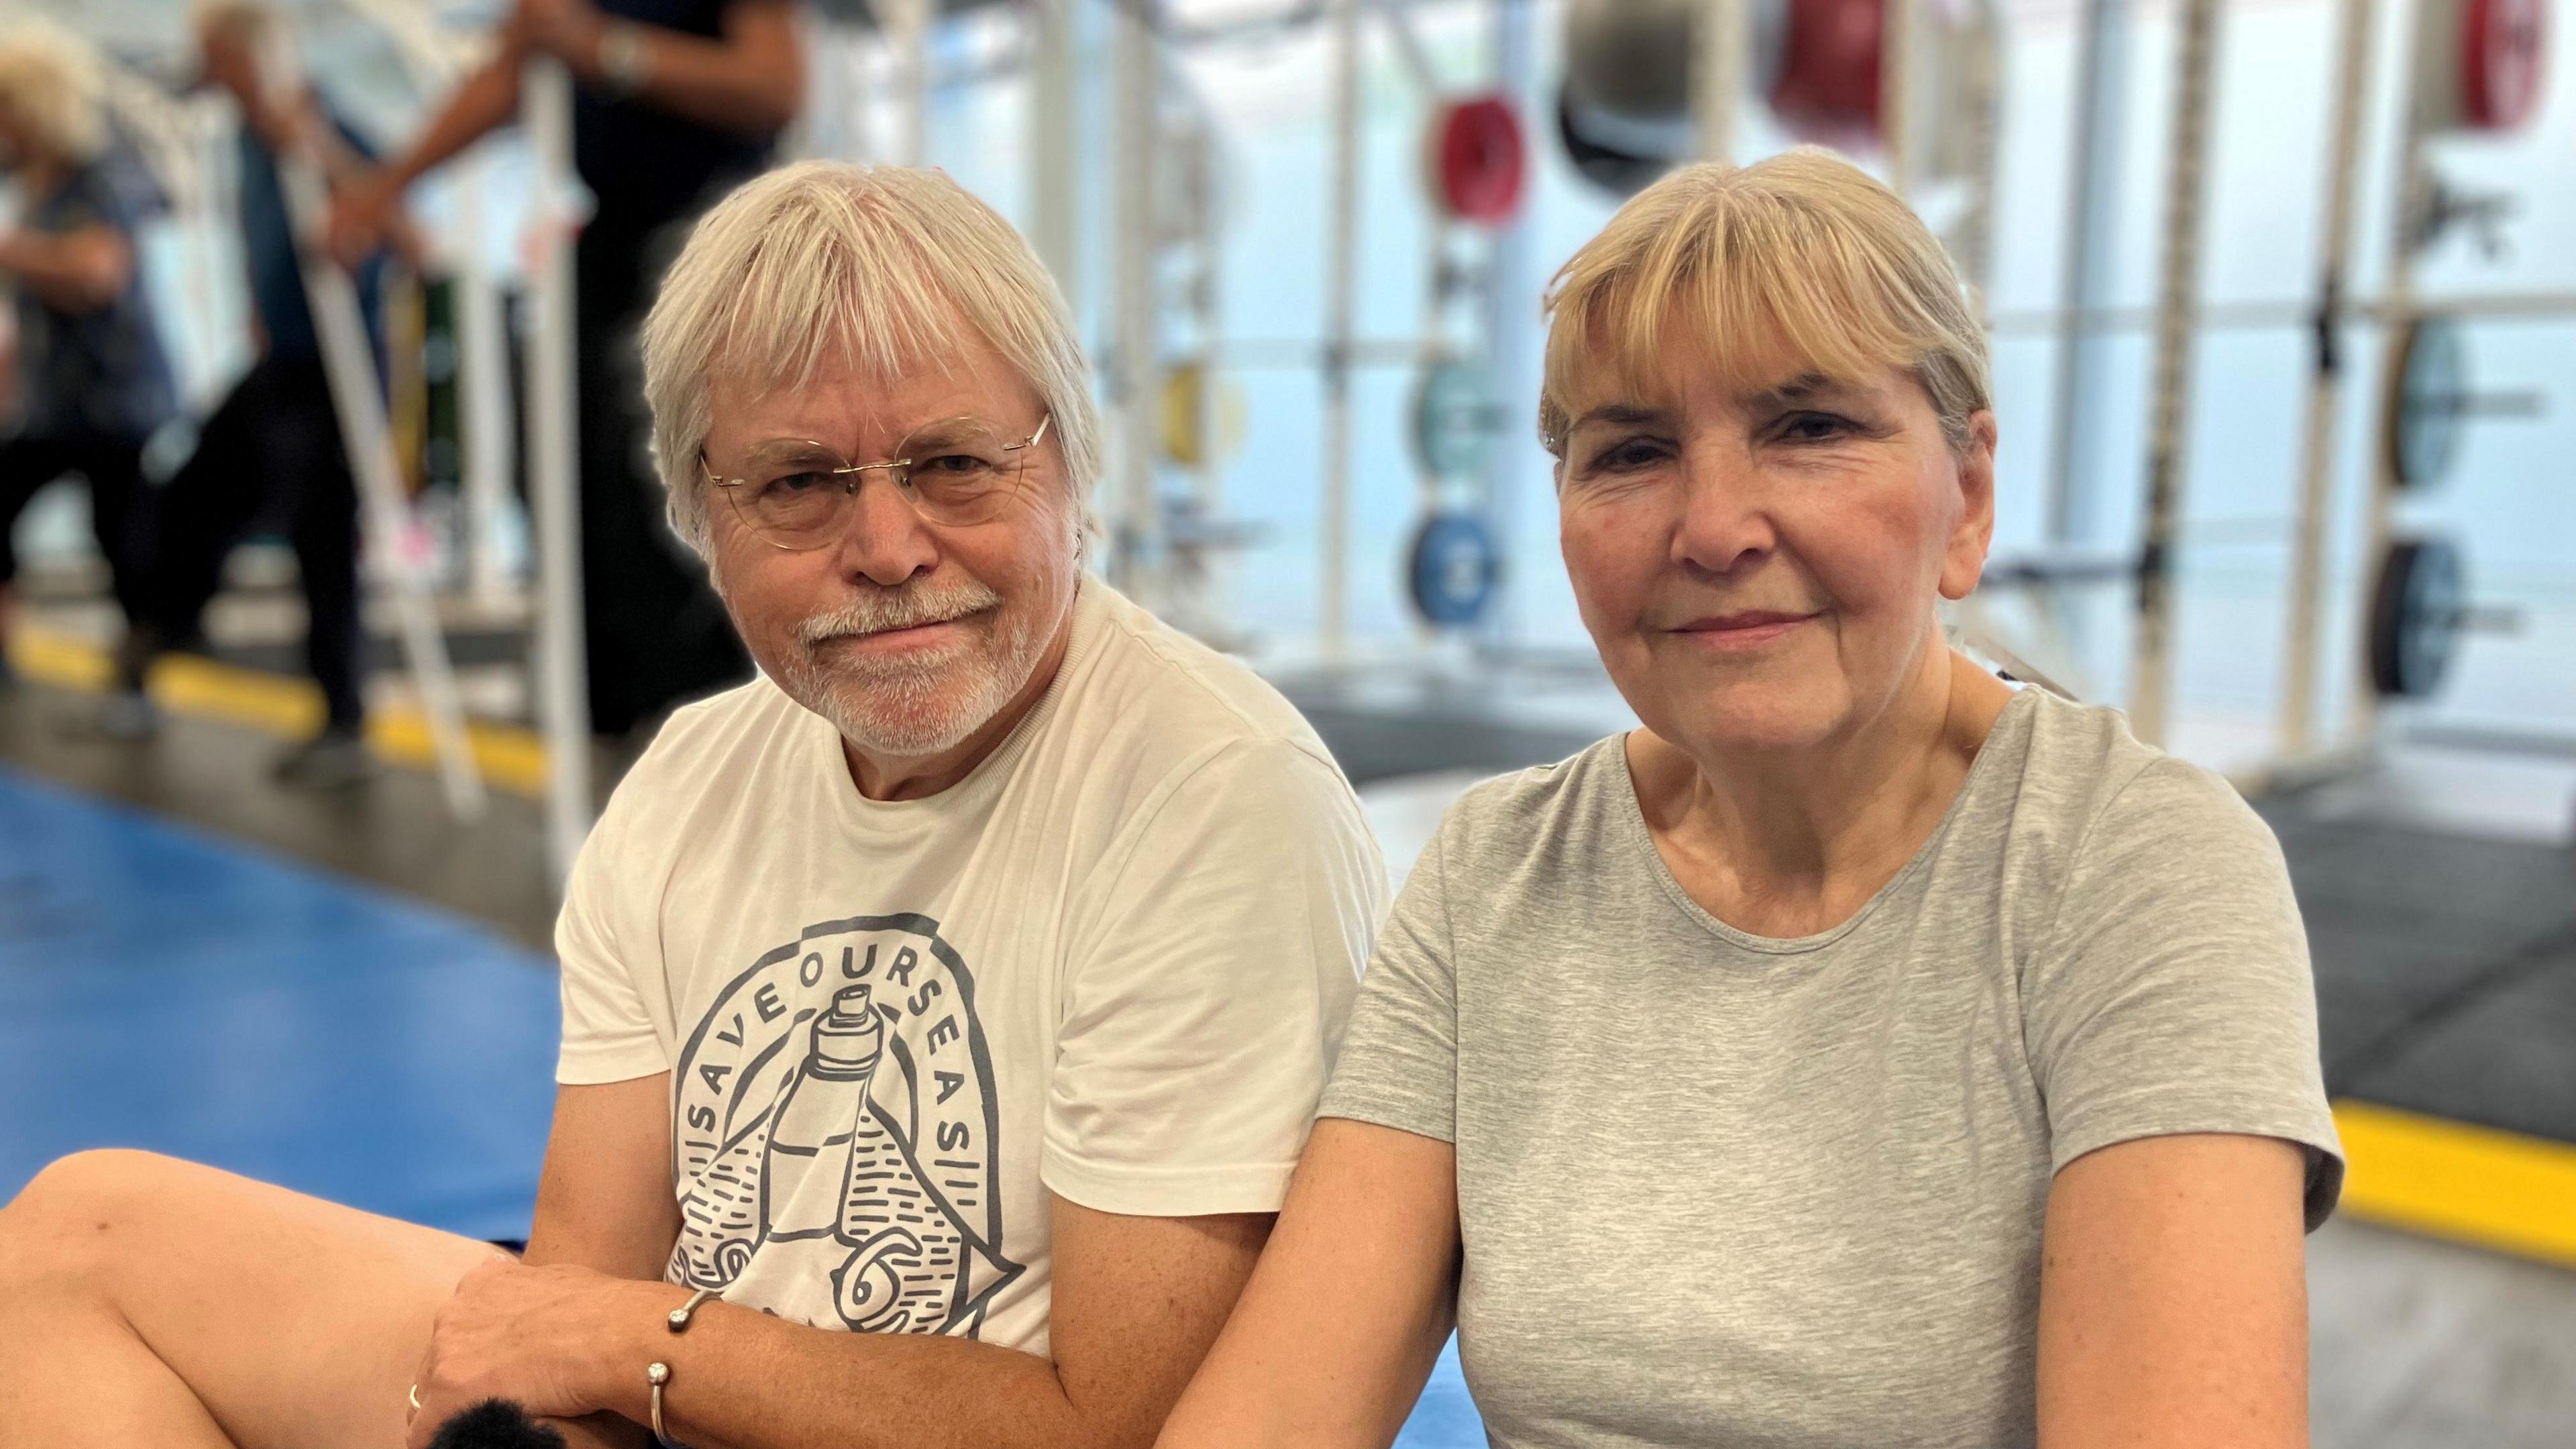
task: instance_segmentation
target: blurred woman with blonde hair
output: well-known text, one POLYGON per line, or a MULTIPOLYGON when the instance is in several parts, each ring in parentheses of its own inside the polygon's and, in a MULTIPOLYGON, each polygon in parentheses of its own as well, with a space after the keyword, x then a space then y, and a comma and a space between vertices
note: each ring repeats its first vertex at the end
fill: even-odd
POLYGON ((2334 1205, 2342 1170, 2320 1079, 2306 942, 2276 841, 2222 780, 2139 743, 2118 713, 2007 685, 1949 647, 1937 607, 1975 587, 1993 529, 1995 443, 1986 349, 1947 257, 1901 200, 1845 162, 1804 150, 1740 169, 1690 167, 1643 191, 1565 265, 1553 288, 1539 428, 1555 459, 1563 553, 1585 625, 1642 728, 1472 791, 1449 812, 1383 930, 1284 1215, 1237 1313, 1161 1438, 1166 1449, 1389 1444, 1455 1322, 1467 1381, 1494 1445, 2304 1445, 2306 1340, 2302 1238, 2334 1205))
MULTIPOLYGON (((140 276, 136 232, 160 208, 159 192, 128 151, 118 146, 105 107, 100 60, 76 39, 50 27, 23 22, 0 35, 0 166, 17 181, 19 214, 12 225, 0 226, 0 277, 17 291, 19 428, 0 442, 0 636, 5 636, 18 563, 8 535, 33 493, 59 476, 79 473, 89 484, 94 533, 129 621, 142 617, 147 500, 139 463, 146 439, 177 412, 176 393, 140 276)), ((128 668, 104 721, 121 734, 149 724, 138 669, 128 668)))

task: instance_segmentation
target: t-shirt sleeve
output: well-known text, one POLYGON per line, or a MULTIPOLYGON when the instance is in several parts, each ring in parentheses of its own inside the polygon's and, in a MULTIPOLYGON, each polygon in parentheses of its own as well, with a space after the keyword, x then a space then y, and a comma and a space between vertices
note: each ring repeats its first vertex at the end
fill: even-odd
POLYGON ((2024 1028, 2052 1133, 2052 1171, 2097 1148, 2133 1139, 2181 1133, 2228 1133, 2277 1137, 2307 1148, 2306 1217, 2311 1229, 2324 1221, 2339 1195, 2344 1163, 2322 1083, 2314 989, 2304 932, 2285 862, 2270 830, 2223 780, 2187 764, 2160 757, 2119 791, 2080 842, 2025 988, 2024 1028))
POLYGON ((1041 1178, 1055 1193, 1101 1211, 1152 1217, 1275 1211, 1283 1200, 1355 992, 1358 971, 1386 902, 1384 866, 1349 786, 1332 765, 1288 741, 1250 740, 1226 744, 1187 772, 1114 846, 1101 867, 1107 898, 1078 934, 1068 964, 1046 1113, 1041 1178))
POLYGON ((586 1085, 628 1080, 669 1070, 670 1059, 646 1005, 641 982, 660 977, 660 955, 630 941, 638 932, 622 924, 620 912, 630 904, 620 898, 616 860, 622 835, 621 816, 613 803, 578 852, 555 928, 563 1024, 555 1079, 563 1085, 586 1085))
POLYGON ((1337 1069, 1317 1115, 1374 1123, 1451 1143, 1456 1141, 1457 1056, 1454 934, 1451 930, 1448 867, 1450 829, 1445 822, 1412 872, 1372 952, 1337 1069))

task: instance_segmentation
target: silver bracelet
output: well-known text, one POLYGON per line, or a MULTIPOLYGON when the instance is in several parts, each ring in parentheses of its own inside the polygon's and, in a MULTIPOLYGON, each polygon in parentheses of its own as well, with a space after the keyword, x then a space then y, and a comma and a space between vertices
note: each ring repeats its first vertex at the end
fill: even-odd
MULTIPOLYGON (((650 1391, 650 1426, 660 1449, 688 1449, 667 1434, 664 1423, 663 1394, 671 1375, 668 1363, 657 1361, 647 1365, 646 1373, 650 1391)), ((666 1316, 666 1330, 676 1336, 688 1327, 696 1310, 706 1301, 721 1295, 718 1289, 698 1289, 680 1306, 666 1316)))
POLYGON ((631 98, 639 94, 649 82, 653 72, 651 55, 643 28, 633 22, 613 21, 606 29, 598 42, 597 59, 602 86, 621 99, 631 98))

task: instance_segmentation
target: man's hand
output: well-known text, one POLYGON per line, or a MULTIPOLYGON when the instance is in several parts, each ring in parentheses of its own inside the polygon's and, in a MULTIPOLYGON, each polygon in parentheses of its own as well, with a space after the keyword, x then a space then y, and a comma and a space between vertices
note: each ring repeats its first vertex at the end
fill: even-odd
POLYGON ((610 1362, 601 1346, 634 1342, 642 1325, 656 1324, 686 1296, 672 1285, 616 1278, 573 1265, 529 1266, 513 1259, 498 1258, 468 1273, 437 1315, 417 1380, 418 1411, 410 1419, 407 1449, 425 1449, 438 1428, 457 1412, 493 1397, 511 1400, 536 1417, 571 1419, 599 1410, 643 1379, 645 1361, 610 1362))

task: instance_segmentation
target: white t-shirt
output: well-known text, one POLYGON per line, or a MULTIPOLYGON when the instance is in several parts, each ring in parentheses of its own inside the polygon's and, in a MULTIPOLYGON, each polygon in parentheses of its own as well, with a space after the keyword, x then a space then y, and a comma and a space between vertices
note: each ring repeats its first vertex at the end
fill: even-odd
POLYGON ((1162 1217, 1278 1209, 1387 900, 1383 865, 1352 790, 1304 719, 1252 672, 1172 631, 1095 579, 1084 580, 1061 673, 1013 735, 961 783, 930 799, 871 803, 854 788, 834 728, 762 679, 676 713, 616 792, 577 861, 557 929, 565 1019, 557 1080, 577 1085, 672 1073, 675 1183, 683 1223, 667 1277, 794 1320, 831 1328, 956 1334, 1045 1354, 1051 1296, 1049 1190, 1097 1211, 1162 1217))

